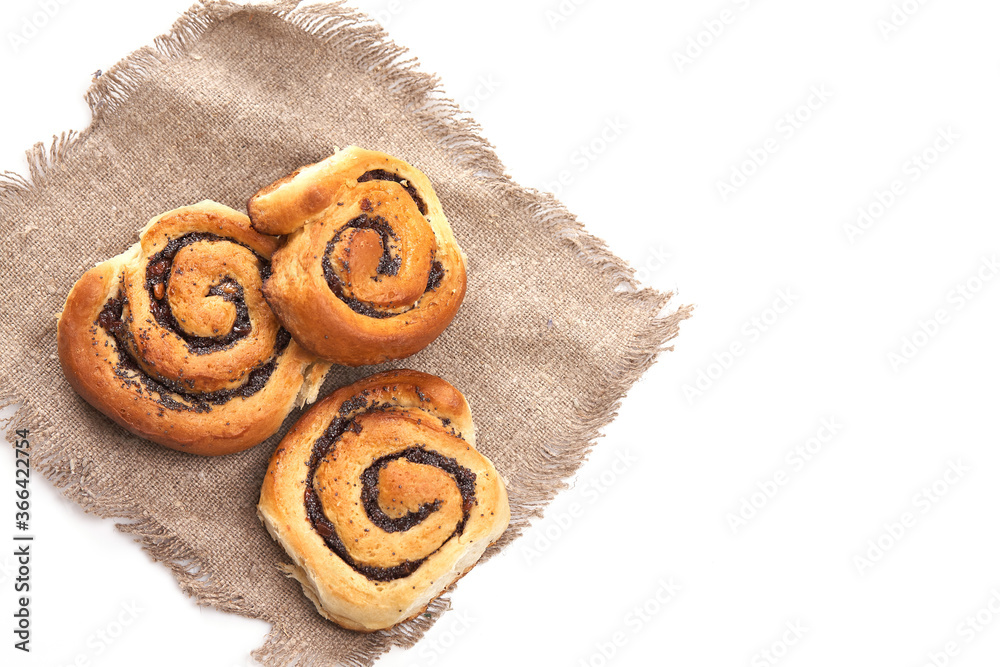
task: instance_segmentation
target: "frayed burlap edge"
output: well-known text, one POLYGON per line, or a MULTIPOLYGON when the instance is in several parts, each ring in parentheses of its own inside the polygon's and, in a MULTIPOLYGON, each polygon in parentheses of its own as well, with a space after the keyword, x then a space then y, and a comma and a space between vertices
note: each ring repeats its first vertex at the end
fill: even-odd
MULTIPOLYGON (((569 245, 604 278, 620 299, 634 300, 655 315, 632 338, 621 363, 614 368, 599 394, 579 405, 579 419, 566 430, 563 439, 547 444, 542 465, 511 485, 511 498, 516 500, 509 529, 489 551, 487 557, 517 538, 581 465, 602 428, 613 419, 628 388, 637 381, 679 332, 679 323, 690 316, 693 307, 684 306, 664 315, 672 295, 638 287, 632 268, 609 251, 603 241, 587 233, 575 217, 551 195, 520 187, 509 178, 491 145, 478 134, 480 127, 441 90, 438 79, 417 69, 418 62, 390 40, 384 29, 364 14, 338 3, 299 7, 295 1, 242 5, 220 0, 194 5, 150 46, 139 49, 100 76, 85 95, 94 119, 84 132, 68 131, 54 137, 49 147, 39 142, 27 151, 28 178, 8 170, 0 174, 0 218, 6 221, 10 203, 46 183, 47 176, 107 115, 117 109, 152 71, 171 59, 184 56, 198 38, 235 13, 248 10, 274 15, 339 49, 406 101, 406 106, 423 131, 445 149, 454 164, 469 168, 489 190, 524 203, 534 223, 546 228, 569 245)), ((0 378, 0 407, 21 406, 8 424, 8 436, 17 428, 32 428, 33 467, 47 478, 69 499, 96 516, 118 520, 117 529, 132 536, 154 560, 169 567, 184 592, 201 604, 255 618, 264 618, 244 598, 234 598, 214 582, 200 554, 154 519, 90 480, 88 462, 72 458, 67 448, 50 441, 52 426, 17 390, 9 378, 0 378)), ((414 620, 372 637, 369 647, 341 657, 342 665, 368 666, 390 646, 411 647, 451 604, 445 594, 414 620)), ((316 661, 275 623, 264 644, 252 654, 264 665, 308 665, 316 661)), ((29 229, 8 232, 30 234, 29 229)))

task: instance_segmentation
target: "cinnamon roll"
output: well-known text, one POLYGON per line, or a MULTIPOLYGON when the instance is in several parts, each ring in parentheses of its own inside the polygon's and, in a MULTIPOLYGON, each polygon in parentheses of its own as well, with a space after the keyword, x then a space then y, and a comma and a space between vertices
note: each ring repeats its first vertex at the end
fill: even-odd
POLYGON ((465 260, 431 184, 423 172, 392 156, 351 146, 318 163, 307 166, 259 191, 247 204, 253 227, 264 234, 288 235, 285 245, 274 254, 271 272, 263 292, 282 323, 303 347, 320 357, 342 365, 357 366, 404 358, 423 349, 442 333, 455 316, 467 290, 465 260))
POLYGON ((491 462, 474 448, 474 428, 468 404, 460 392, 441 378, 408 369, 376 374, 331 394, 310 409, 284 438, 272 456, 262 487, 258 513, 268 530, 294 560, 285 571, 299 581, 321 615, 346 628, 367 632, 388 628, 420 613, 441 592, 475 565, 486 548, 504 532, 510 517, 506 487, 491 462))
POLYGON ((139 242, 121 254, 87 271, 72 288, 58 322, 58 353, 66 377, 77 392, 94 407, 135 434, 173 449, 204 455, 228 454, 254 446, 273 434, 293 407, 313 401, 329 366, 301 348, 280 325, 260 293, 278 240, 253 231, 246 215, 214 202, 205 201, 156 216, 141 232, 139 242))

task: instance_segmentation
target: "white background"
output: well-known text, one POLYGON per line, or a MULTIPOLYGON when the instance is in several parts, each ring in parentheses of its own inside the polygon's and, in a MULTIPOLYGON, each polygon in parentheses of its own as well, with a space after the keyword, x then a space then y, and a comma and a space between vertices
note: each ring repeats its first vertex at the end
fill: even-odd
MULTIPOLYGON (((981 0, 900 3, 913 14, 893 14, 893 0, 652 2, 596 0, 561 3, 566 15, 553 19, 559 0, 476 3, 457 0, 358 0, 468 107, 519 183, 553 190, 611 249, 641 270, 644 282, 698 306, 675 345, 633 390, 569 490, 517 544, 461 581, 452 610, 415 650, 393 652, 381 665, 904 665, 996 665, 1000 659, 1000 457, 996 424, 1000 283, 984 260, 997 257, 998 93, 997 3, 981 0), (856 226, 859 207, 873 211, 866 229, 856 226), (718 183, 740 184, 724 200, 718 183), (812 444, 809 462, 794 452, 812 444)), ((0 551, 2 663, 29 665, 244 665, 269 628, 266 624, 197 607, 181 593, 169 574, 106 522, 85 515, 38 477, 34 483, 34 650, 29 659, 11 650, 12 558, 0 551), (118 634, 108 645, 97 632, 118 634)), ((6 0, 0 13, 5 98, 0 110, 0 167, 24 172, 23 149, 90 120, 82 96, 94 70, 104 69, 168 28, 188 1, 63 0, 54 16, 17 50, 9 41, 39 9, 37 0, 6 0)), ((0 483, 0 525, 11 521, 13 486, 0 483)), ((13 478, 12 456, 2 456, 0 480, 13 478)))

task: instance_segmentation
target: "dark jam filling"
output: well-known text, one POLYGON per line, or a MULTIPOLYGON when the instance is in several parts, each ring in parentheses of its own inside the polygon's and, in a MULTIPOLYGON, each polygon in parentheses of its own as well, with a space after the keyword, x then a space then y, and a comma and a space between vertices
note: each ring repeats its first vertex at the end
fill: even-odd
MULTIPOLYGON (((401 257, 393 253, 397 246, 394 242, 398 237, 388 222, 380 216, 371 216, 363 214, 346 223, 328 243, 322 261, 322 267, 327 284, 336 297, 342 301, 356 313, 378 319, 390 318, 407 312, 390 312, 378 309, 370 303, 345 294, 343 281, 336 274, 330 259, 330 254, 345 232, 351 229, 368 229, 377 232, 381 238, 383 250, 376 272, 379 275, 397 276, 401 263, 401 257)), ((433 259, 425 292, 435 290, 440 284, 445 272, 442 263, 433 259)))
POLYGON ((150 395, 157 394, 156 402, 166 409, 177 411, 210 412, 213 406, 224 404, 235 397, 247 398, 257 393, 266 385, 276 366, 277 360, 291 340, 290 334, 283 329, 279 330, 275 343, 275 353, 271 360, 252 369, 247 375, 244 384, 236 388, 198 394, 190 393, 182 383, 160 381, 146 374, 127 351, 131 349, 128 340, 131 317, 123 320, 123 313, 127 300, 120 290, 117 296, 107 301, 97 318, 96 324, 109 333, 119 358, 113 372, 121 382, 123 389, 135 389, 141 392, 144 387, 150 395), (186 402, 175 400, 170 394, 180 395, 186 402))
POLYGON ((375 524, 387 532, 402 532, 410 529, 424 520, 432 513, 439 509, 442 501, 438 500, 423 505, 416 511, 394 519, 385 514, 378 502, 378 485, 380 473, 384 466, 392 461, 403 459, 413 463, 437 467, 448 473, 456 482, 463 500, 463 518, 454 532, 459 535, 463 531, 475 499, 475 474, 458 464, 455 459, 415 446, 400 452, 377 459, 361 474, 362 486, 362 501, 369 519, 375 524))
POLYGON ((166 289, 172 270, 172 261, 179 250, 188 245, 201 241, 236 243, 252 251, 257 258, 262 282, 270 275, 270 263, 250 248, 231 239, 208 233, 189 234, 170 240, 162 250, 151 257, 147 265, 145 285, 150 297, 150 309, 157 323, 182 338, 191 352, 197 354, 207 354, 228 348, 251 332, 252 328, 242 286, 234 280, 226 279, 210 288, 209 295, 217 296, 234 305, 237 314, 233 327, 224 336, 210 337, 193 336, 183 331, 174 317, 166 297, 166 289))
MULTIPOLYGON (((399 238, 388 222, 380 216, 371 216, 362 214, 349 222, 338 230, 327 246, 327 256, 341 239, 345 232, 355 229, 366 229, 374 231, 380 235, 383 252, 376 270, 379 275, 396 276, 401 265, 401 257, 395 252, 398 248, 399 238)), ((369 201, 364 199, 363 204, 369 201)))
POLYGON ((428 210, 425 202, 420 196, 412 182, 407 180, 396 174, 382 169, 366 171, 362 176, 358 178, 358 182, 365 182, 374 180, 391 181, 398 183, 403 187, 417 206, 422 215, 427 215, 428 210), (406 185, 401 184, 406 180, 406 185))
POLYGON ((428 281, 425 291, 431 291, 438 288, 444 276, 444 267, 439 261, 433 260, 429 274, 428 281))
MULTIPOLYGON (((372 523, 387 532, 403 532, 419 524, 440 508, 441 500, 424 504, 416 511, 395 519, 388 517, 378 505, 378 480, 382 468, 391 461, 405 459, 414 463, 438 467, 448 473, 455 481, 463 500, 463 517, 453 532, 434 553, 450 540, 463 532, 472 508, 475 504, 475 473, 460 465, 456 460, 425 449, 419 445, 375 460, 361 475, 362 490, 361 497, 366 513, 372 523)), ((361 433, 361 426, 353 419, 347 419, 341 416, 334 419, 324 433, 315 443, 309 460, 304 501, 307 514, 313 527, 329 548, 358 573, 373 581, 390 581, 406 577, 416 571, 430 556, 389 567, 378 567, 359 563, 351 557, 332 522, 326 517, 320 499, 314 488, 314 476, 319 465, 346 432, 361 433)))

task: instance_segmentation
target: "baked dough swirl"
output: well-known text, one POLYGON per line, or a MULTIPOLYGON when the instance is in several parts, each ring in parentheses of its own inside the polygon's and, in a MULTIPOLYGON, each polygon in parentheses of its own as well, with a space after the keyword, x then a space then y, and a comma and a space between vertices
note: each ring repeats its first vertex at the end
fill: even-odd
POLYGON ((342 365, 357 366, 404 358, 421 350, 441 334, 455 316, 467 290, 465 260, 431 184, 424 174, 405 162, 388 155, 351 146, 318 163, 306 166, 259 191, 247 204, 253 227, 264 234, 288 235, 286 243, 273 257, 273 273, 264 286, 265 296, 283 324, 303 347, 323 358, 342 365))
POLYGON ((258 512, 267 529, 295 561, 285 570, 301 583, 304 591, 323 616, 346 628, 368 632, 390 627, 418 614, 447 587, 474 566, 488 545, 497 539, 509 523, 509 504, 504 484, 491 462, 474 448, 474 429, 468 404, 460 392, 441 378, 408 369, 379 373, 330 394, 305 414, 276 448, 263 483, 258 512))
POLYGON ((214 202, 205 201, 156 216, 140 233, 140 241, 120 255, 86 272, 72 288, 58 322, 58 352, 66 377, 77 392, 93 406, 135 434, 174 449, 204 455, 228 454, 254 446, 274 433, 293 407, 313 400, 330 365, 315 358, 289 339, 260 293, 278 240, 253 231, 246 215, 214 202))

